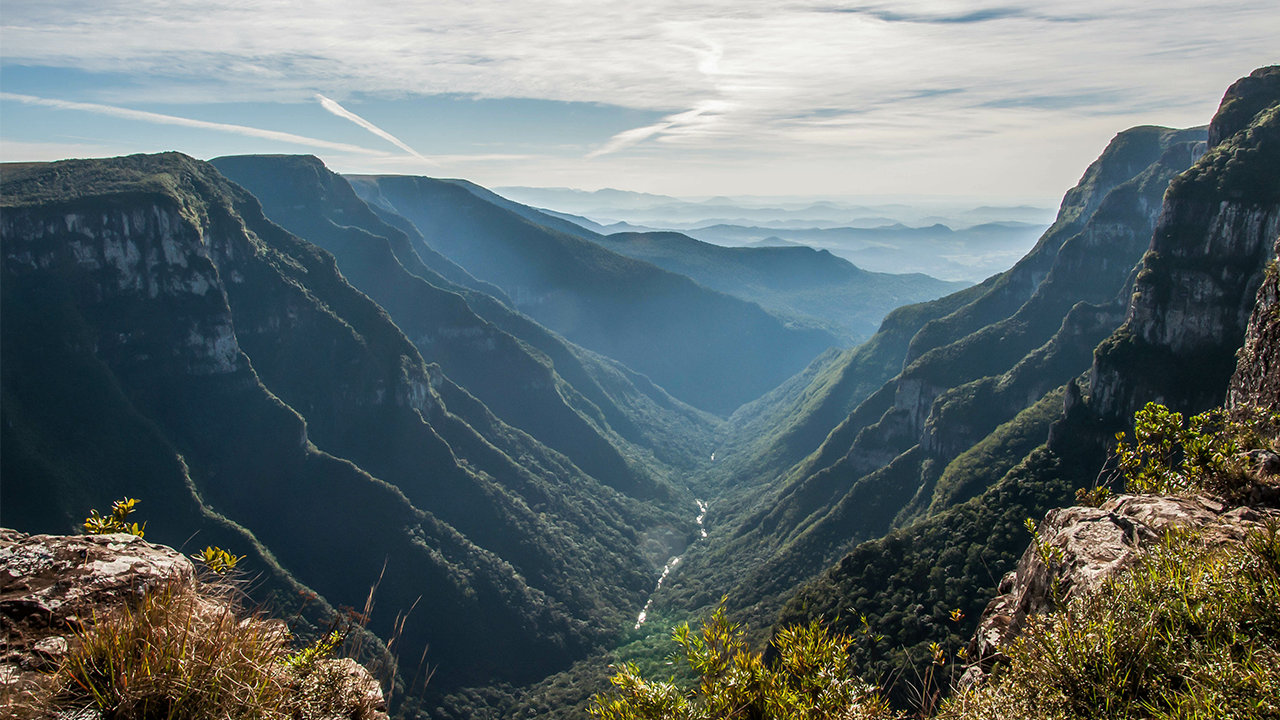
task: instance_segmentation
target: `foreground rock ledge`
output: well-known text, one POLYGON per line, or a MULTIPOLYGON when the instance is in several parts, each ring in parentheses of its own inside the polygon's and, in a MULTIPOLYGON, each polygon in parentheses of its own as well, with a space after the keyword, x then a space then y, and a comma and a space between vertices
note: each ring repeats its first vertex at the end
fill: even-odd
MULTIPOLYGON (((197 582, 195 567, 189 558, 166 546, 154 544, 129 534, 67 536, 29 535, 0 527, 0 704, 23 690, 38 687, 76 645, 75 628, 165 584, 191 585, 197 582)), ((355 661, 345 658, 324 661, 302 685, 305 694, 308 682, 324 682, 344 688, 338 695, 350 699, 351 709, 325 708, 324 717, 334 720, 384 720, 388 715, 379 682, 355 661)), ((75 717, 98 717, 93 711, 75 717)))

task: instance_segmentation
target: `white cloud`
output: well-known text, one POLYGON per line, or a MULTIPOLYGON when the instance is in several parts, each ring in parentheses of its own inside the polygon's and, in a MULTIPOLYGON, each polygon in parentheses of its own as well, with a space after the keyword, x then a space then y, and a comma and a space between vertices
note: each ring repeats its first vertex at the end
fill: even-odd
POLYGON ((706 101, 691 110, 666 117, 657 123, 624 131, 614 135, 605 144, 585 155, 589 159, 616 152, 640 143, 654 136, 659 136, 659 140, 674 140, 684 137, 710 134, 712 128, 724 114, 732 109, 731 105, 717 101, 706 101))
POLYGON ((85 112, 156 124, 171 125, 230 133, 306 146, 366 155, 384 155, 384 153, 349 144, 334 142, 283 132, 226 123, 218 123, 93 103, 75 102, 4 92, 0 92, 0 100, 43 106, 59 109, 85 112))

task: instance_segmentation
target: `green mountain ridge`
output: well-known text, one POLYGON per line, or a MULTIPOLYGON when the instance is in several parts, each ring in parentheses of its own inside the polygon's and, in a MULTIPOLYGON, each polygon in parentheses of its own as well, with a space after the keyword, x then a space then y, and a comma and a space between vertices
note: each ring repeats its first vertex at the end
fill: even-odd
POLYGON ((776 311, 811 315, 836 324, 846 337, 846 345, 852 345, 873 333, 885 315, 895 307, 936 298, 962 287, 963 283, 950 283, 919 274, 893 275, 867 272, 826 251, 803 247, 775 247, 729 248, 706 243, 675 232, 617 233, 597 238, 597 242, 624 255, 644 260, 690 277, 708 287, 749 300, 776 311))
POLYGON ((723 415, 773 388, 839 340, 817 328, 793 328, 760 307, 705 288, 687 278, 617 254, 583 238, 540 226, 451 182, 408 176, 355 177, 357 191, 369 196, 375 183, 382 203, 413 222, 429 244, 480 279, 495 283, 516 300, 517 309, 578 345, 614 359, 647 376, 677 398, 703 410, 723 415))
MULTIPOLYGON (((691 278, 709 288, 761 305, 801 326, 819 324, 851 346, 873 332, 884 315, 895 307, 940 296, 964 283, 941 281, 920 274, 896 275, 866 272, 827 252, 801 248, 790 251, 759 248, 727 248, 706 243, 678 232, 615 233, 603 235, 559 214, 522 205, 465 180, 445 179, 478 197, 506 209, 530 221, 596 243, 628 257, 636 258, 691 278)), ((371 187, 366 193, 375 203, 379 197, 371 187)), ((372 182, 353 175, 356 184, 372 182)))
POLYGON ((179 546, 191 529, 203 529, 237 550, 248 536, 288 574, 332 605, 359 606, 385 563, 386 573, 371 629, 387 637, 396 614, 429 596, 433 609, 405 627, 404 648, 429 647, 438 689, 495 678, 533 680, 609 638, 639 610, 655 578, 644 549, 647 537, 688 533, 689 516, 624 496, 585 474, 566 458, 499 420, 425 361, 382 308, 347 283, 332 256, 265 220, 256 200, 205 163, 171 154, 4 167, 5 523, 36 530, 69 531, 90 508, 108 505, 114 492, 148 496, 170 513, 148 527, 157 538, 179 546), (129 423, 116 432, 69 420, 93 397, 129 423), (76 396, 48 392, 67 368, 91 368, 76 396), (132 426, 153 439, 123 447, 106 445, 132 426), (243 533, 213 532, 209 511, 243 528, 243 533), (450 411, 450 403, 476 420, 475 426, 450 411), (79 426, 87 433, 70 439, 64 433, 79 426))
MULTIPOLYGON (((512 312, 495 302, 481 303, 475 291, 441 289, 452 285, 421 263, 407 236, 375 216, 342 178, 330 172, 316 158, 242 156, 215 159, 212 164, 261 199, 266 215, 294 233, 334 253, 346 278, 386 309, 427 361, 439 363, 444 371, 513 427, 526 428, 543 443, 564 453, 587 473, 629 494, 670 494, 666 482, 675 470, 633 460, 647 453, 615 432, 598 405, 582 395, 557 372, 567 353, 562 350, 559 363, 472 312, 471 304, 487 304, 492 313, 512 312)), ((651 403, 651 414, 662 414, 665 427, 686 429, 692 443, 710 424, 690 408, 679 408, 676 401, 664 398, 664 404, 651 403), (662 413, 670 405, 678 412, 662 413)), ((598 401, 630 427, 636 424, 584 371, 580 359, 573 368, 598 401)), ((650 400, 635 387, 625 388, 629 396, 650 400)), ((682 468, 696 461, 690 456, 676 459, 682 468)))

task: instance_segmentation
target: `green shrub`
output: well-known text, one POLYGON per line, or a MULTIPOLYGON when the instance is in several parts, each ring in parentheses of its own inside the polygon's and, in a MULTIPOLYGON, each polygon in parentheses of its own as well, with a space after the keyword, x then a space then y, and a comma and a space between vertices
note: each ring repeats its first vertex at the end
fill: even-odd
POLYGON ((1223 410, 1215 409, 1193 416, 1184 424, 1182 415, 1152 401, 1136 413, 1133 443, 1129 442, 1123 432, 1116 435, 1117 443, 1114 453, 1116 473, 1123 477, 1129 492, 1171 495, 1204 492, 1235 500, 1247 489, 1251 479, 1249 462, 1242 454, 1245 450, 1273 445, 1274 430, 1280 423, 1280 414, 1256 409, 1243 413, 1243 419, 1229 419, 1223 410))
POLYGON ((777 660, 768 664, 761 654, 749 650, 742 626, 728 621, 723 603, 696 634, 685 623, 672 633, 690 667, 701 677, 697 690, 684 690, 673 679, 669 682, 644 680, 634 664, 626 664, 611 681, 615 688, 614 694, 596 696, 588 712, 600 720, 721 720, 731 718, 810 720, 843 718, 872 720, 894 717, 873 689, 852 674, 848 652, 852 640, 844 635, 830 635, 817 621, 780 630, 773 640, 777 660))
POLYGON ((90 517, 86 518, 83 526, 86 534, 97 535, 119 533, 127 533, 140 537, 144 537, 145 523, 140 526, 136 523, 128 523, 128 516, 134 512, 134 507, 140 501, 131 497, 112 503, 111 515, 101 516, 96 509, 90 509, 90 517))

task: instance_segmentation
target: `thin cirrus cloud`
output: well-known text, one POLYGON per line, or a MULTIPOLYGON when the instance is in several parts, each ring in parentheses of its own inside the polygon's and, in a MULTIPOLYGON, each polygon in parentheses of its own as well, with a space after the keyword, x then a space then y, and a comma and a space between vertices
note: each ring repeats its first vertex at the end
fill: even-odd
POLYGON ((169 125, 231 133, 264 139, 369 156, 383 156, 387 153, 345 143, 334 142, 290 133, 227 123, 218 123, 94 103, 75 102, 4 92, 0 92, 0 100, 16 102, 59 109, 85 112, 156 124, 169 125))
POLYGON ((315 96, 325 110, 337 116, 348 120, 376 135, 388 141, 415 157, 431 165, 439 164, 422 155, 411 147, 386 131, 360 116, 348 110, 335 101, 317 92, 315 96))
POLYGON ((598 148, 588 153, 585 157, 590 159, 617 152, 645 141, 655 136, 677 137, 683 135, 705 134, 710 126, 714 125, 720 116, 730 110, 731 106, 722 102, 708 101, 691 110, 666 117, 657 123, 627 130, 616 134, 598 148))
MULTIPOLYGON (((466 112, 432 115, 432 124, 390 134, 335 103, 325 110, 357 124, 408 154, 388 153, 378 163, 422 163, 417 146, 438 163, 476 151, 530 158, 511 162, 533 175, 578 163, 581 176, 556 181, 603 185, 610 171, 634 178, 641 164, 694 185, 747 183, 744 167, 773 182, 796 177, 825 190, 828 184, 917 187, 926 180, 939 188, 992 182, 1016 189, 1027 184, 1021 173, 1052 164, 1041 176, 1045 194, 1057 194, 1115 132, 1134 124, 1193 125, 1208 121, 1225 86, 1256 67, 1273 62, 1280 21, 1272 0, 1173 0, 1157 5, 1137 0, 931 0, 654 0, 650 2, 538 3, 536 8, 498 0, 423 3, 412 0, 384 0, 374 14, 349 1, 319 3, 300 14, 291 0, 197 4, 192 0, 63 0, 47 3, 9 3, 4 12, 5 64, 72 69, 125 81, 58 97, 118 106, 139 102, 299 103, 323 87, 328 98, 357 95, 382 104, 426 97, 468 99, 517 98, 558 104, 557 116, 518 118, 497 130, 466 112), (623 108, 644 117, 621 123, 574 111, 587 105, 623 108), (575 137, 540 131, 537 122, 575 130, 575 137)), ((38 142, 36 132, 15 139, 38 142)))
MULTIPOLYGON (((422 3, 388 0, 378 13, 361 12, 342 2, 318 5, 301 16, 284 0, 212 5, 192 14, 175 12, 169 0, 99 0, 93 3, 21 4, 6 10, 5 54, 9 60, 135 73, 190 87, 203 82, 210 101, 221 101, 233 87, 238 97, 298 99, 311 96, 312 73, 322 75, 330 92, 398 95, 451 93, 609 104, 667 112, 690 107, 709 97, 741 106, 731 122, 741 131, 720 136, 756 142, 751 133, 790 113, 831 105, 833 94, 851 111, 906 86, 951 84, 969 87, 978 102, 996 102, 1032 88, 1066 97, 1082 97, 1102 84, 1116 86, 1117 108, 1124 109, 1127 97, 1143 101, 1153 87, 1197 84, 1216 89, 1223 76, 1242 72, 1229 54, 1262 53, 1280 29, 1259 0, 1178 0, 1169 8, 1100 0, 1078 0, 1065 15, 1060 4, 1036 0, 1006 0, 998 4, 905 0, 889 3, 754 0, 593 4, 589 12, 574 4, 548 4, 531 13, 501 2, 422 3), (1219 47, 1211 63, 1231 70, 1207 69, 1203 58, 1152 57, 1203 41, 1219 47), (690 44, 712 49, 690 55, 690 44), (376 36, 378 43, 353 41, 376 36)), ((942 97, 932 104, 942 113, 956 107, 942 97)))

